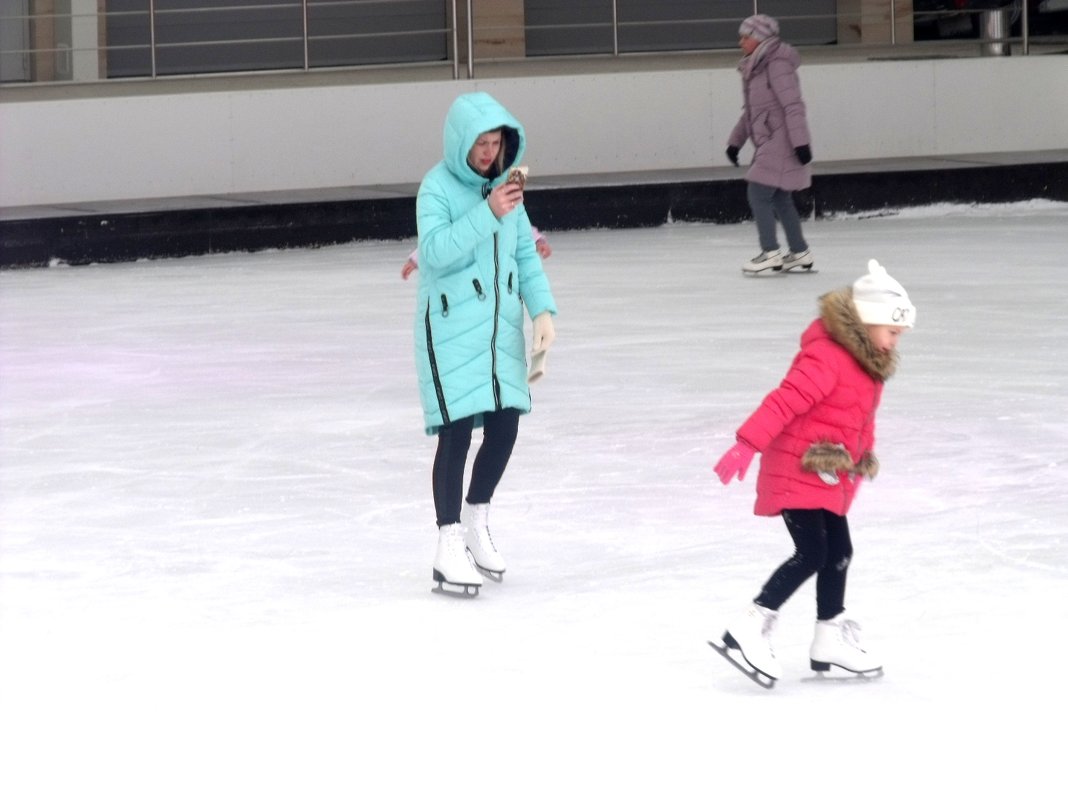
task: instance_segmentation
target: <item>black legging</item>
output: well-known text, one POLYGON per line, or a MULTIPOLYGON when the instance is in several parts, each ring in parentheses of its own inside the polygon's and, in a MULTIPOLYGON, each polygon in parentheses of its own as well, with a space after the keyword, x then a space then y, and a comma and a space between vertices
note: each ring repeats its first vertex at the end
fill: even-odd
MULTIPOLYGON (((433 493, 438 527, 460 522, 463 497, 463 482, 467 457, 470 447, 475 417, 468 417, 443 426, 438 433, 438 445, 432 473, 433 493)), ((508 463, 518 434, 519 411, 514 408, 483 414, 483 440, 475 459, 467 499, 470 504, 489 503, 508 463)))
POLYGON ((817 616, 819 620, 829 620, 843 612, 847 573, 853 552, 847 518, 822 509, 783 510, 782 515, 795 546, 795 553, 772 574, 755 600, 760 605, 773 610, 779 609, 807 579, 816 574, 817 616))

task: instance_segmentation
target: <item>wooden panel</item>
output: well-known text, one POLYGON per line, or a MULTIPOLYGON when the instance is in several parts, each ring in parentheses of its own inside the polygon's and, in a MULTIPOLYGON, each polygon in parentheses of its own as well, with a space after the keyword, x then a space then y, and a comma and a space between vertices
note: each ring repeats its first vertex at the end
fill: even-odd
POLYGON ((896 16, 896 43, 904 43, 913 42, 913 0, 838 0, 838 44, 891 44, 891 12, 896 16))
POLYGON ((523 0, 482 0, 474 4, 475 32, 474 50, 476 59, 521 58, 526 56, 525 39, 525 13, 523 0))

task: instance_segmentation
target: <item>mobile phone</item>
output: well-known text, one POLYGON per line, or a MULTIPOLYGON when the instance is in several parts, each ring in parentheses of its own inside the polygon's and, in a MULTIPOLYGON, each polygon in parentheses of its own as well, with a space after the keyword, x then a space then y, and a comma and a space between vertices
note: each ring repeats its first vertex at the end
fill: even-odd
POLYGON ((518 184, 520 188, 523 188, 526 182, 528 174, 528 166, 518 166, 510 168, 507 179, 507 183, 511 183, 518 184))

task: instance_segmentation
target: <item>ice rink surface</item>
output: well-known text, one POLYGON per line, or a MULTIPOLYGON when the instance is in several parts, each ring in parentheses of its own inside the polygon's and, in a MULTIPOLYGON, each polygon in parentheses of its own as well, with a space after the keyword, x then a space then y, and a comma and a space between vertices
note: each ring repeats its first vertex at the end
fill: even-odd
POLYGON ((492 529, 510 569, 472 602, 430 594, 436 536, 429 477, 435 442, 423 434, 412 361, 413 284, 398 277, 412 241, 0 273, 0 795, 3 799, 591 799, 1052 797, 1062 785, 1068 615, 1068 265, 1068 204, 1038 202, 1000 207, 941 207, 805 224, 820 270, 814 275, 744 278, 738 267, 756 251, 753 226, 675 224, 649 230, 550 232, 558 339, 493 508, 492 529), (805 682, 815 606, 810 582, 784 608, 776 645, 786 676, 772 692, 755 687, 706 645, 791 550, 782 520, 752 516, 755 476, 723 488, 711 470, 735 429, 784 374, 821 293, 853 282, 875 256, 905 285, 918 309, 917 327, 903 338, 901 366, 885 391, 877 430, 881 475, 862 490, 849 516, 856 550, 846 604, 887 666, 881 681, 849 684, 805 682))

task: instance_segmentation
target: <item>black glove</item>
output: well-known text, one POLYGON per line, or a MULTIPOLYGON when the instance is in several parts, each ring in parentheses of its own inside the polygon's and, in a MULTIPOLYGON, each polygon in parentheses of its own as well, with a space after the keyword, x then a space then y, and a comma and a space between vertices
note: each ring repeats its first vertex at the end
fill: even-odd
POLYGON ((794 149, 798 159, 802 165, 806 165, 812 161, 812 153, 810 147, 807 145, 802 145, 794 149))
POLYGON ((732 145, 727 147, 726 151, 726 155, 729 161, 735 166, 739 166, 738 156, 739 154, 739 148, 732 145))

